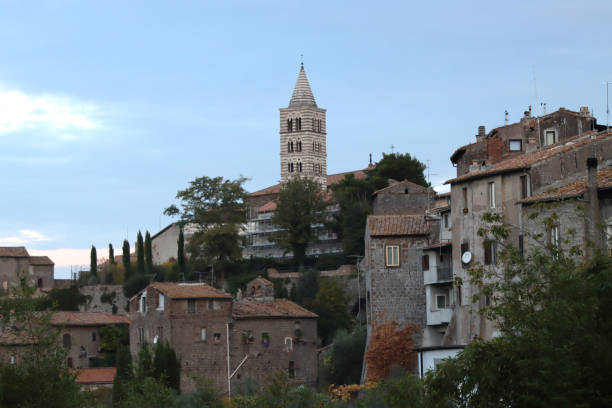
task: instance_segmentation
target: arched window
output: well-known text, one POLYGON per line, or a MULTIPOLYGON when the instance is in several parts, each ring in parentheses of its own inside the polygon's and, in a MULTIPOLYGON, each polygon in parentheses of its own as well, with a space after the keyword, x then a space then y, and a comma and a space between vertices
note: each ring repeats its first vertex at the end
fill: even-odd
POLYGON ((289 163, 287 163, 287 171, 290 172, 291 170, 291 164, 289 163))
POLYGON ((313 140, 312 147, 312 151, 315 152, 315 143, 313 140))
POLYGON ((290 167, 288 168, 290 168, 289 172, 294 172, 294 164, 292 163, 290 163, 290 167))
POLYGON ((71 346, 71 338, 70 334, 66 333, 65 333, 62 338, 63 347, 66 348, 70 348, 71 346))
POLYGON ((296 130, 300 131, 301 129, 301 118, 296 118, 296 130))
POLYGON ((287 142, 287 151, 289 154, 290 150, 290 142, 287 142))
POLYGON ((288 119, 287 122, 287 130, 288 132, 292 132, 293 130, 293 119, 288 119))
POLYGON ((301 141, 297 141, 297 152, 301 152, 302 150, 302 143, 301 141))
POLYGON ((299 171, 301 174, 302 170, 302 164, 303 163, 299 162, 297 164, 298 173, 299 171))

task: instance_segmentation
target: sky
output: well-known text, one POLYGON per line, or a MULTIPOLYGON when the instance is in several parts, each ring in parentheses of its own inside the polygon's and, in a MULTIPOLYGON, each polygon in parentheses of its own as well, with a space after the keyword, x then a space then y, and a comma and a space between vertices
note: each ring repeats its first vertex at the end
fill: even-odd
POLYGON ((606 123, 606 81, 612 81, 612 1, 415 2, 353 1, 51 1, 0 1, 0 246, 25 246, 32 255, 48 255, 56 262, 56 277, 67 277, 72 265, 88 264, 91 244, 103 258, 110 242, 118 253, 125 238, 133 244, 138 230, 156 232, 173 221, 162 212, 189 182, 199 176, 248 177, 247 190, 253 191, 279 182, 279 108, 287 107, 302 59, 319 107, 327 109, 328 174, 367 167, 370 152, 375 161, 391 151, 409 153, 429 165, 430 182, 437 187, 456 173, 449 159, 455 148, 473 141, 479 124, 491 128, 503 125, 505 109, 514 123, 531 104, 534 114, 541 114, 540 103, 546 103, 548 113, 562 107, 574 110, 589 105, 600 123, 606 123))

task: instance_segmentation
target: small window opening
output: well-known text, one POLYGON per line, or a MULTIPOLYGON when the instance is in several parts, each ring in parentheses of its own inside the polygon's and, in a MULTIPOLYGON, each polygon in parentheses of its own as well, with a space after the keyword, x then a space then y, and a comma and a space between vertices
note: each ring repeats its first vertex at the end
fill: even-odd
POLYGON ((190 314, 194 314, 196 310, 196 306, 195 299, 188 299, 188 313, 190 314))

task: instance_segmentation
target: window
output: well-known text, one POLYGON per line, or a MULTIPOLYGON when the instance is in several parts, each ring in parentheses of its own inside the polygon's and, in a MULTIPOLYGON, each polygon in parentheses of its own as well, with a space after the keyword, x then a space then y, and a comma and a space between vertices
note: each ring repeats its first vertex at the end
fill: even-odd
POLYGON ((158 326, 156 330, 157 332, 157 337, 160 342, 163 338, 163 326, 158 326))
POLYGON ((490 182, 489 184, 488 182, 488 190, 489 204, 490 208, 495 208, 495 184, 494 182, 490 182))
POLYGON ((62 338, 63 347, 66 348, 70 348, 71 346, 71 338, 70 334, 66 333, 65 333, 62 338))
POLYGON ((188 313, 190 314, 194 314, 196 310, 196 306, 195 299, 188 299, 188 313))
POLYGON ((214 333, 213 338, 214 338, 214 342, 217 344, 221 343, 221 333, 214 333))
POLYGON ((556 143, 558 140, 557 135, 555 130, 545 130, 544 135, 544 145, 550 145, 556 143))
POLYGON ((165 306, 165 299, 163 294, 161 293, 159 293, 158 306, 158 310, 159 310, 163 311, 165 306))
POLYGON ((139 300, 139 310, 141 313, 145 313, 146 311, 147 304, 146 301, 146 292, 144 292, 141 296, 139 300))
POLYGON ((293 350, 293 338, 291 337, 285 337, 284 341, 285 347, 285 351, 287 351, 288 352, 293 350))
POLYGON ((523 199, 527 197, 528 195, 528 190, 527 175, 522 175, 524 176, 520 176, 521 192, 521 194, 520 198, 523 199))
POLYGON ((15 364, 15 357, 16 356, 12 355, 10 357, 10 364, 13 365, 15 364))
POLYGON ((399 266, 399 246, 393 245, 388 245, 390 246, 386 246, 386 266, 399 266))
POLYGON ((138 335, 139 343, 142 344, 146 341, 145 340, 144 328, 140 327, 139 329, 138 327, 138 335))
POLYGON ((491 241, 487 241, 483 244, 484 250, 484 264, 487 265, 496 265, 496 252, 497 246, 496 242, 491 241))
POLYGON ((464 213, 467 213, 468 209, 468 199, 467 188, 462 188, 462 192, 463 202, 464 213))
POLYGON ((446 296, 444 295, 436 295, 436 308, 439 309, 445 309, 446 307, 446 296))
POLYGON ((299 171, 301 174, 302 170, 302 164, 303 163, 299 162, 297 164, 298 173, 299 171))
POLYGON ((509 151, 522 151, 522 140, 518 139, 520 140, 509 140, 509 151))
POLYGON ((423 255, 422 258, 422 266, 424 271, 430 270, 429 269, 429 255, 423 255))
POLYGON ((295 365, 294 361, 289 361, 288 370, 289 378, 295 378, 295 365))
POLYGON ((303 142, 299 141, 296 143, 297 147, 296 145, 297 149, 297 152, 301 152, 302 150, 302 143, 303 142))
POLYGON ((97 334, 96 332, 92 332, 91 336, 92 340, 92 341, 96 341, 97 339, 97 334))
POLYGON ((292 119, 288 119, 287 122, 287 130, 288 132, 292 132, 293 130, 293 121, 292 119))
POLYGON ((443 214, 444 228, 448 229, 450 225, 450 221, 449 218, 450 218, 448 213, 443 214))
POLYGON ((269 334, 266 332, 262 332, 261 335, 262 344, 266 347, 269 347, 270 343, 270 341, 269 334))
POLYGON ((297 118, 296 121, 296 130, 301 130, 301 118, 297 118))
POLYGON ((549 228, 549 244, 553 246, 558 247, 559 245, 559 225, 555 225, 549 228))
POLYGON ((461 306, 462 302, 462 293, 461 286, 458 286, 457 289, 457 301, 456 299, 457 305, 461 306))
POLYGON ((38 288, 42 288, 43 286, 43 280, 42 278, 38 278, 37 283, 38 288))

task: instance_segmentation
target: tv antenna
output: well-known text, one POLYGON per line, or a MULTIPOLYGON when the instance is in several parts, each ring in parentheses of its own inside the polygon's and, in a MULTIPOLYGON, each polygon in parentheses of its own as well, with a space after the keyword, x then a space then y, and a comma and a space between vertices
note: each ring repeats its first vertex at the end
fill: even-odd
POLYGON ((611 131, 610 130, 609 121, 609 112, 610 114, 609 105, 609 84, 612 83, 612 82, 607 81, 606 84, 606 122, 607 132, 611 131))
POLYGON ((509 114, 507 110, 505 110, 505 115, 504 122, 506 126, 509 122, 509 114))

